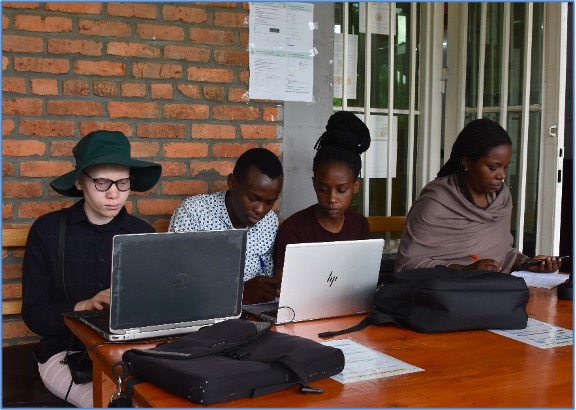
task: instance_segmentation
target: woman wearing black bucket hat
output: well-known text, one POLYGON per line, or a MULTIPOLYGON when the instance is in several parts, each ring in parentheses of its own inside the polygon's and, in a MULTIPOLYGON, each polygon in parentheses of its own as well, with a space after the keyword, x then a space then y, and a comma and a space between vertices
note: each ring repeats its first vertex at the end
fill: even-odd
POLYGON ((68 351, 84 350, 82 343, 74 337, 64 323, 62 314, 71 311, 103 309, 110 301, 110 278, 112 239, 114 235, 121 234, 154 232, 154 228, 144 221, 129 214, 124 206, 131 190, 141 192, 151 189, 160 178, 161 168, 160 164, 132 159, 130 153, 130 143, 122 132, 100 130, 92 132, 81 139, 73 150, 76 163, 73 170, 53 180, 49 185, 57 192, 66 196, 83 198, 71 207, 44 215, 36 220, 30 230, 25 251, 23 269, 23 299, 22 316, 27 326, 42 338, 37 356, 41 378, 51 392, 78 407, 92 407, 92 383, 73 384, 68 366, 60 362, 68 351), (64 234, 63 246, 58 245, 61 228, 64 234), (63 264, 59 265, 59 250, 64 250, 63 264))

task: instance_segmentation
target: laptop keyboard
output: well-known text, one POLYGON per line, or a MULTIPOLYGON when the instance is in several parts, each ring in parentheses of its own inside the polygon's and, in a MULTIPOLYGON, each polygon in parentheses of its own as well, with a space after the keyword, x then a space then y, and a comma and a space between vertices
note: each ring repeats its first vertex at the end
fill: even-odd
POLYGON ((70 316, 79 319, 83 319, 104 329, 109 328, 109 320, 110 310, 100 310, 102 311, 94 310, 86 310, 84 311, 76 311, 71 313, 70 316))

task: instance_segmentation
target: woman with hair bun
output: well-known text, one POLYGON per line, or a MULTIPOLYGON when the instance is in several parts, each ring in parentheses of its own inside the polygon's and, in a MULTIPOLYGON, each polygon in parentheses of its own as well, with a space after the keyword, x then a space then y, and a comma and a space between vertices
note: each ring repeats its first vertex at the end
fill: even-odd
POLYGON ((339 111, 330 117, 326 126, 326 130, 318 140, 314 147, 317 151, 313 160, 313 173, 312 182, 319 202, 294 214, 282 223, 278 231, 274 248, 274 263, 277 278, 281 279, 286 245, 294 243, 325 242, 348 240, 369 239, 369 226, 366 217, 348 209, 354 195, 358 190, 360 173, 362 165, 361 154, 369 148, 371 139, 368 128, 355 114, 345 111, 339 111))
POLYGON ((522 254, 513 247, 513 237, 511 233, 512 196, 504 181, 512 156, 512 142, 506 131, 496 122, 486 119, 475 119, 463 128, 453 145, 450 158, 440 170, 436 179, 428 183, 412 206, 408 215, 406 226, 401 237, 396 260, 395 271, 438 266, 445 266, 456 269, 473 270, 489 270, 507 272, 522 270, 553 272, 559 269, 561 262, 553 257, 541 255, 531 258, 522 254), (529 267, 525 263, 534 260, 541 260, 538 264, 529 267))

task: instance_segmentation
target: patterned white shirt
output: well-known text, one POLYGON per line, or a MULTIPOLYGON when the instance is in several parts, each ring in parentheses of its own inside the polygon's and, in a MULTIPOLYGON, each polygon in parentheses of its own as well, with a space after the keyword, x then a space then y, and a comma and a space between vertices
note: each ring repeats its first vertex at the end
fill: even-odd
MULTIPOLYGON (((181 232, 228 229, 234 229, 226 208, 225 191, 212 194, 199 194, 185 199, 175 210, 172 216, 168 230, 170 232, 181 232)), ((272 258, 273 247, 278 227, 278 218, 275 212, 271 211, 255 225, 247 229, 247 239, 244 276, 244 282, 260 275, 272 276, 274 272, 272 258)))

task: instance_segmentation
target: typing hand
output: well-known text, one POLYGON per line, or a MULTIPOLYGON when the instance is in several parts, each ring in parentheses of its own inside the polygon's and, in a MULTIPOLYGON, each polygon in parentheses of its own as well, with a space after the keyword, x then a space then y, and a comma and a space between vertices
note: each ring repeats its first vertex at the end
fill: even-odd
POLYGON ((74 308, 74 311, 87 310, 102 310, 104 307, 104 305, 109 305, 111 297, 110 288, 103 290, 90 299, 85 300, 77 303, 74 308))
POLYGON ((252 304, 273 301, 277 295, 278 281, 275 277, 265 276, 257 276, 244 283, 243 300, 242 304, 252 304))

